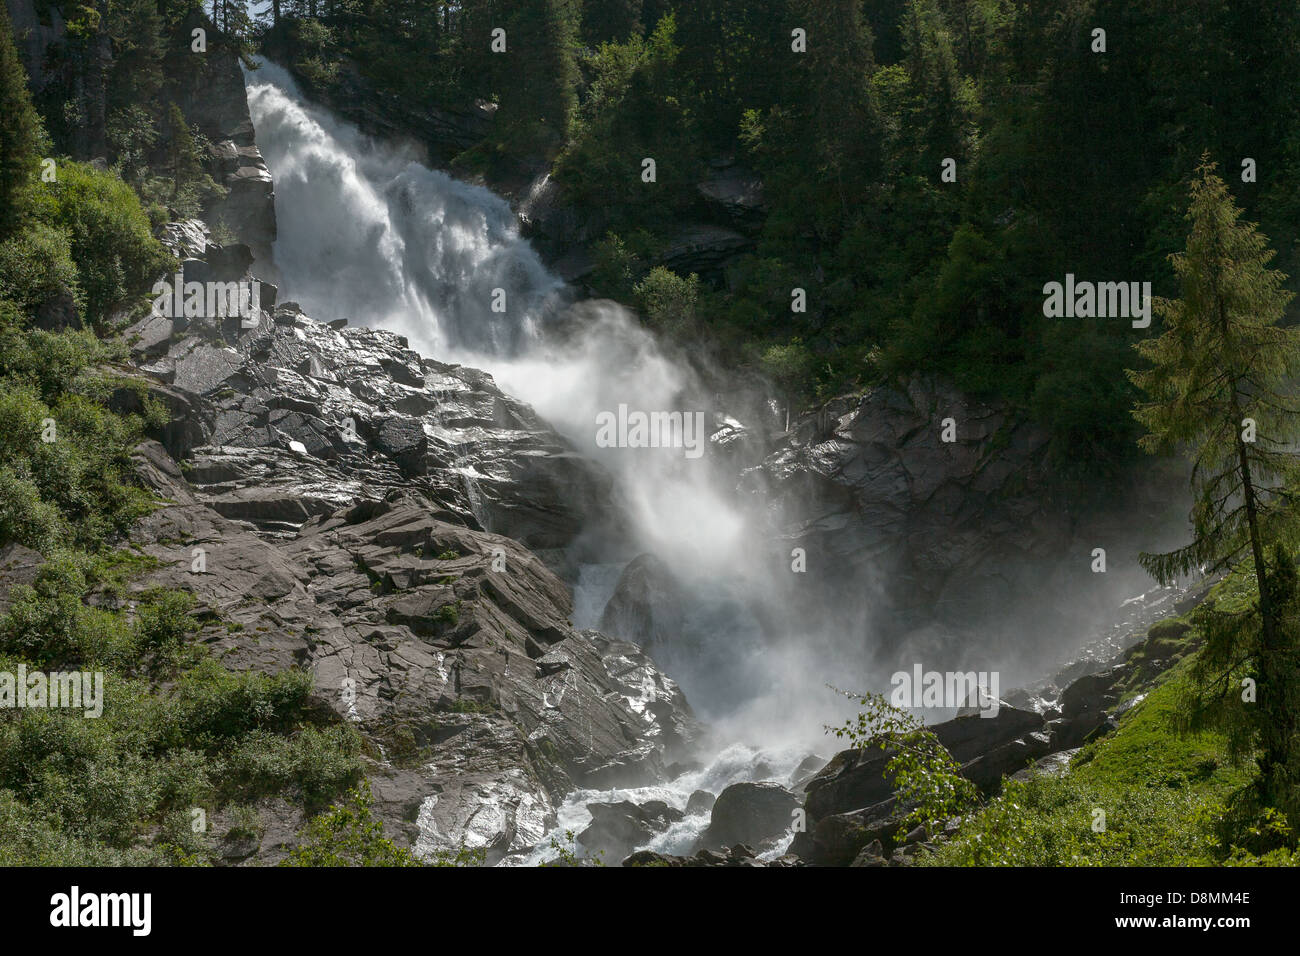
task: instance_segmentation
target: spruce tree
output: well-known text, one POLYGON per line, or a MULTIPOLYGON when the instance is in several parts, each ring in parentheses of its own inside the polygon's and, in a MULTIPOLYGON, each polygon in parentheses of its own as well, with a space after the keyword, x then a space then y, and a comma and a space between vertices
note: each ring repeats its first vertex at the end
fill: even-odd
POLYGON ((185 189, 199 180, 203 174, 198 148, 192 133, 179 107, 174 102, 169 106, 168 123, 170 129, 169 158, 169 165, 172 175, 172 202, 176 203, 185 189))
POLYGON ((21 224, 28 208, 28 197, 38 175, 43 134, 39 118, 33 106, 27 85, 27 77, 17 52, 7 8, 0 3, 0 125, 0 241, 14 233, 21 224))
POLYGON ((1152 367, 1128 375, 1149 397, 1133 413, 1147 431, 1139 443, 1148 452, 1184 451, 1192 461, 1192 543, 1166 554, 1142 554, 1141 564, 1163 584, 1202 567, 1212 573, 1249 560, 1259 596, 1247 613, 1229 614, 1208 608, 1199 616, 1207 643, 1193 677, 1194 690, 1186 727, 1217 726, 1228 731, 1240 751, 1256 745, 1260 752, 1260 792, 1269 805, 1289 803, 1295 781, 1290 780, 1297 726, 1295 654, 1296 630, 1290 619, 1292 565, 1280 550, 1299 467, 1294 449, 1300 420, 1292 382, 1300 367, 1300 330, 1277 325, 1293 295, 1284 289, 1285 274, 1268 267, 1275 255, 1254 223, 1240 221, 1241 212, 1208 157, 1203 157, 1190 191, 1190 232, 1184 251, 1169 257, 1182 291, 1181 298, 1153 302, 1164 331, 1135 346, 1152 367), (1252 704, 1239 685, 1243 677, 1255 680, 1259 704, 1252 704), (1271 572, 1265 556, 1271 544, 1279 548, 1271 572))
POLYGON ((526 0, 513 11, 507 27, 509 60, 506 74, 502 79, 501 101, 503 118, 521 128, 532 131, 538 122, 560 143, 567 135, 577 101, 576 93, 578 74, 576 55, 577 19, 572 0, 526 0))

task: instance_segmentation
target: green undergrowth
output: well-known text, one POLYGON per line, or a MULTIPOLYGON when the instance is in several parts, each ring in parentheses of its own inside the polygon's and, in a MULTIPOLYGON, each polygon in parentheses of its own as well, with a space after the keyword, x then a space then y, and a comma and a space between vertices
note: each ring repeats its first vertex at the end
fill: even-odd
MULTIPOLYGON (((1002 793, 965 821, 955 837, 918 861, 920 865, 961 866, 1159 866, 1296 865, 1300 857, 1284 848, 1257 855, 1246 847, 1269 842, 1267 830, 1281 826, 1270 813, 1243 820, 1233 807, 1256 777, 1254 758, 1233 764, 1225 735, 1215 732, 1179 733, 1175 728, 1200 639, 1191 614, 1159 621, 1126 657, 1134 669, 1120 686, 1128 706, 1115 731, 1082 747, 1061 774, 1035 773, 1027 780, 1008 780, 1002 793)), ((1240 569, 1213 586, 1207 597, 1223 609, 1240 609, 1256 598, 1249 569, 1240 569)))

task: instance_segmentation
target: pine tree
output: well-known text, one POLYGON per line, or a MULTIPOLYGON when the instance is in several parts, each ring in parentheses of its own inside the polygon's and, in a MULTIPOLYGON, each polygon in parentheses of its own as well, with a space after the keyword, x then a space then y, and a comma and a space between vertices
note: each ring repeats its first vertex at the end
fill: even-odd
POLYGON ((570 0, 525 0, 513 13, 507 26, 509 61, 501 92, 502 115, 509 122, 528 129, 538 122, 558 141, 562 141, 567 135, 577 101, 576 94, 578 75, 575 47, 577 32, 576 9, 570 0))
POLYGON ((172 173, 172 200, 174 204, 186 188, 200 179, 203 173, 198 147, 179 107, 173 103, 169 107, 168 124, 170 129, 169 158, 169 166, 172 173))
POLYGON ((7 238, 20 226, 28 207, 27 199, 37 177, 43 133, 39 118, 33 106, 27 85, 27 77, 16 50, 7 8, 0 4, 0 118, 0 193, 0 240, 7 238))
POLYGON ((1165 330, 1135 347, 1153 367, 1128 374, 1151 400, 1136 407, 1133 414, 1148 431, 1139 444, 1149 452, 1185 451, 1192 462, 1193 542, 1168 554, 1142 554, 1142 565, 1164 584, 1203 566, 1211 573, 1251 559, 1258 592, 1257 604, 1247 615, 1202 614, 1208 644, 1198 671, 1189 727, 1218 724, 1241 740, 1249 735, 1260 748, 1260 791, 1272 806, 1290 798, 1288 779, 1298 722, 1293 698, 1295 629, 1288 623, 1286 584, 1290 558, 1279 554, 1270 575, 1265 549, 1281 541, 1300 468, 1294 448, 1300 409, 1290 384, 1300 367, 1300 330, 1277 326, 1292 295, 1283 288, 1285 274, 1268 267, 1275 255, 1254 223, 1240 221, 1241 212, 1206 155, 1190 188, 1190 231, 1185 250, 1170 257, 1183 297, 1153 303, 1165 330), (1241 676, 1255 677, 1260 707, 1226 708, 1241 676))

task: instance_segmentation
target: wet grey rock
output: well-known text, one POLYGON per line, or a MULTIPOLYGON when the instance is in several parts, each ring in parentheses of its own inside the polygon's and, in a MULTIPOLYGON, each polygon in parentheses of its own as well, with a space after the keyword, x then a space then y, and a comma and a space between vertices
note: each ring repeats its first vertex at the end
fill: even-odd
POLYGON ((812 754, 802 760, 798 766, 791 772, 790 785, 796 792, 803 789, 804 785, 816 775, 829 761, 820 755, 812 754))
POLYGON ((850 865, 854 867, 866 867, 887 866, 889 862, 885 859, 881 842, 877 839, 872 841, 861 849, 850 865))
POLYGON ((205 221, 198 219, 167 222, 157 230, 157 237, 178 260, 202 259, 209 242, 210 230, 205 221))
POLYGON ((838 398, 794 421, 789 434, 761 464, 744 472, 739 484, 773 538, 805 548, 821 589, 811 589, 804 612, 815 615, 828 592, 841 604, 860 594, 860 606, 845 610, 847 619, 877 621, 882 667, 912 666, 913 658, 895 659, 895 650, 909 634, 927 627, 947 636, 955 649, 967 634, 992 656, 1022 655, 1029 643, 1046 668, 1057 660, 1054 634, 1085 633, 1096 607, 1118 607, 1128 596, 1125 582, 1141 572, 1122 556, 1159 548, 1163 541, 1137 540, 1139 529, 1170 529, 1169 473, 1120 480, 1095 501, 1069 500, 1061 490, 1048 455, 1048 435, 1004 407, 975 401, 941 380, 917 376, 899 388, 877 387, 860 396, 838 398), (1108 574, 1090 574, 1091 548, 1108 545, 1108 574), (862 581, 883 579, 891 584, 880 593, 864 594, 862 581), (956 441, 943 441, 943 422, 953 419, 956 441))
MULTIPOLYGON (((789 851, 811 865, 840 867, 853 865, 861 852, 874 843, 881 848, 880 856, 885 860, 889 859, 895 848, 903 814, 892 797, 871 806, 829 815, 819 820, 810 821, 807 831, 796 834, 789 851)), ((871 865, 883 865, 878 862, 871 865)))
POLYGON ((700 843, 701 847, 722 847, 740 843, 758 845, 779 837, 790 829, 793 821, 793 813, 799 806, 798 798, 788 790, 775 783, 744 783, 731 784, 721 792, 712 809, 710 825, 701 836, 700 843))
POLYGON ((286 529, 259 530, 266 516, 244 523, 221 513, 221 502, 185 480, 183 471, 157 442, 140 447, 135 464, 143 480, 170 502, 133 528, 131 542, 163 565, 132 587, 185 587, 197 596, 200 618, 211 622, 199 638, 230 667, 272 671, 303 665, 314 673, 319 704, 356 723, 380 758, 374 774, 377 807, 397 838, 426 854, 467 845, 487 850, 490 862, 533 845, 554 822, 555 805, 573 787, 647 783, 662 776, 665 756, 688 744, 694 723, 680 691, 633 645, 570 629, 571 600, 567 587, 516 541, 436 518, 431 499, 397 490, 384 500, 351 503, 286 529), (205 556, 204 572, 194 573, 195 548, 205 556), (497 555, 504 555, 507 572, 492 570, 497 555))
POLYGON ((710 812, 716 802, 716 796, 705 790, 696 790, 689 796, 685 811, 687 815, 692 815, 710 812))
POLYGON ((270 531, 361 499, 375 500, 412 483, 470 526, 510 536, 535 549, 564 549, 582 529, 612 519, 608 477, 577 454, 527 406, 504 395, 485 372, 421 358, 392 333, 361 328, 334 328, 311 321, 290 301, 245 330, 238 321, 174 323, 166 336, 166 321, 150 315, 127 332, 138 360, 155 379, 182 394, 198 396, 211 423, 201 447, 169 441, 169 448, 187 456, 195 479, 222 475, 201 490, 228 514, 270 531), (267 506, 267 500, 299 499, 303 507, 267 506))
MULTIPOLYGON (((204 644, 230 668, 273 671, 302 666, 314 674, 318 704, 355 723, 368 742, 377 812, 394 838, 425 856, 466 846, 485 850, 489 864, 543 842, 560 802, 574 787, 636 786, 663 779, 666 764, 688 758, 697 729, 684 696, 640 647, 614 636, 573 629, 571 590, 532 548, 563 547, 607 505, 607 479, 595 472, 526 407, 501 393, 486 373, 421 358, 392 333, 320 325, 283 303, 278 324, 264 311, 254 329, 197 319, 159 348, 135 344, 146 392, 163 399, 174 420, 134 455, 137 474, 165 503, 133 528, 129 541, 161 564, 131 588, 182 587, 196 595, 204 644)), ((642 811, 648 826, 667 827, 679 811, 649 804, 642 811)), ((231 844, 232 862, 252 845, 245 840, 231 844)), ((139 401, 139 390, 123 389, 119 402, 139 401)))
POLYGON ((1068 720, 1089 714, 1096 714, 1113 706, 1117 702, 1120 695, 1114 688, 1121 678, 1127 675, 1127 669, 1121 665, 1103 672, 1081 676, 1064 690, 1059 701, 1062 717, 1068 720))
POLYGON ((682 588, 672 571, 662 559, 650 554, 643 554, 631 561, 623 571, 613 593, 602 614, 601 631, 624 638, 652 651, 658 646, 672 643, 681 633, 684 621, 682 588))
POLYGON ((643 818, 639 808, 628 800, 615 804, 589 804, 587 808, 593 818, 592 823, 576 837, 584 848, 592 852, 604 852, 620 859, 628 855, 631 850, 648 842, 655 834, 656 830, 643 818))
POLYGON ((197 73, 185 75, 187 86, 176 90, 176 100, 189 122, 200 130, 209 141, 208 164, 210 175, 228 191, 207 213, 212 222, 222 222, 249 248, 266 277, 273 280, 271 248, 277 234, 272 176, 257 145, 248 105, 245 82, 237 57, 229 47, 220 44, 206 54, 197 73))
POLYGON ((650 841, 655 835, 664 831, 672 823, 682 818, 683 814, 661 801, 652 801, 639 805, 625 800, 611 804, 588 804, 587 809, 592 815, 592 823, 577 836, 578 842, 589 852, 602 852, 612 859, 621 860, 634 849, 650 841))

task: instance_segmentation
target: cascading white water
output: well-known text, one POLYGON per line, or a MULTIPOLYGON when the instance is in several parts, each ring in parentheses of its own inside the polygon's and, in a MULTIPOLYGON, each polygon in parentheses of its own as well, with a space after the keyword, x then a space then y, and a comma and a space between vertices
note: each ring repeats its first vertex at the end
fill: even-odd
MULTIPOLYGON (((737 780, 783 778, 815 744, 823 752, 822 724, 835 700, 809 721, 799 700, 848 663, 827 655, 814 667, 815 653, 794 643, 784 656, 765 647, 750 607, 775 596, 762 579, 772 571, 754 566, 758 548, 732 498, 733 476, 717 470, 708 455, 691 460, 678 449, 601 448, 596 444, 596 415, 625 406, 646 411, 708 412, 686 364, 674 361, 634 317, 613 303, 581 303, 562 337, 543 335, 548 318, 564 303, 563 286, 520 235, 510 206, 489 191, 427 168, 402 149, 373 142, 349 124, 304 100, 287 72, 272 63, 246 75, 257 139, 275 179, 278 237, 274 250, 282 300, 295 300, 317 320, 341 319, 403 333, 423 355, 490 370, 504 390, 528 402, 578 449, 612 474, 631 540, 613 542, 607 559, 581 569, 575 600, 575 625, 595 627, 623 564, 638 553, 653 552, 694 587, 683 628, 696 636, 686 650, 656 650, 657 663, 680 683, 699 714, 719 724, 725 744, 705 768, 662 787, 608 794, 598 799, 618 799, 627 792, 683 806, 696 787, 720 788, 737 780)), ((687 818, 660 841, 663 849, 687 849, 708 815, 687 818)), ((574 794, 560 812, 561 826, 581 831, 594 793, 574 794)))
MULTIPOLYGON (((582 303, 563 338, 543 336, 541 327, 563 298, 563 286, 520 235, 510 206, 492 193, 424 167, 404 151, 371 141, 349 124, 304 101, 286 70, 267 62, 248 76, 249 100, 260 146, 275 178, 278 238, 274 248, 283 298, 298 301, 309 315, 324 320, 339 318, 401 332, 423 355, 489 370, 506 391, 526 401, 571 442, 615 477, 617 498, 625 513, 632 540, 618 542, 613 561, 653 552, 688 580, 703 580, 717 597, 742 584, 754 551, 723 475, 706 456, 690 460, 678 449, 597 447, 596 415, 623 406, 646 411, 704 412, 690 371, 670 357, 634 317, 613 303, 582 303)), ((752 694, 754 679, 743 662, 729 668, 669 658, 661 660, 705 714, 716 716, 752 694)), ((719 641, 738 663, 757 648, 757 628, 739 600, 714 600, 727 611, 727 631, 719 641)), ((616 577, 608 573, 583 576, 594 590, 577 596, 579 626, 595 626, 616 577)))
POLYGON ((266 61, 248 77, 249 102, 261 148, 275 178, 278 234, 274 255, 288 295, 321 321, 344 317, 363 325, 399 329, 430 355, 467 354, 510 356, 536 339, 538 321, 562 286, 519 235, 509 205, 492 193, 427 168, 401 149, 375 148, 356 128, 304 103, 287 71, 266 61), (507 312, 493 311, 495 289, 508 291, 507 312))

